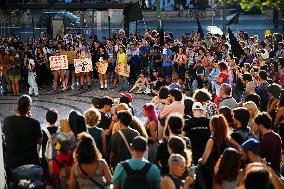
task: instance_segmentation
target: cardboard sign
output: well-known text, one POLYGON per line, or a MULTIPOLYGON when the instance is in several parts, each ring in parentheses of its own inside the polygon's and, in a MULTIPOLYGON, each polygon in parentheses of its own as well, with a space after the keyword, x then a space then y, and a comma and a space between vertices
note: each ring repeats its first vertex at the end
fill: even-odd
POLYGON ((57 70, 68 69, 68 62, 67 55, 62 55, 58 56, 53 56, 49 57, 50 65, 50 69, 53 70, 57 70))
POLYGON ((69 64, 73 64, 74 63, 74 59, 78 58, 77 57, 77 52, 75 51, 64 51, 63 50, 62 55, 67 55, 68 62, 69 64))
POLYGON ((105 60, 100 60, 100 62, 97 62, 96 65, 97 69, 99 74, 106 74, 106 73, 108 66, 108 62, 105 60))
POLYGON ((91 58, 84 58, 80 59, 74 59, 74 61, 75 73, 88 72, 93 71, 92 61, 91 58))

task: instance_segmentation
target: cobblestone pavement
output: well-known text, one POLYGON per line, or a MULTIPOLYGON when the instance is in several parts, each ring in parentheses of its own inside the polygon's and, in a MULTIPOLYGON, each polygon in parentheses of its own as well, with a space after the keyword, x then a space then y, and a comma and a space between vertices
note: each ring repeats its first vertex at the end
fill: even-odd
MULTIPOLYGON (((40 95, 37 97, 32 97, 33 101, 32 110, 32 117, 38 120, 42 124, 46 124, 45 117, 46 111, 51 108, 57 109, 59 113, 59 120, 68 118, 68 115, 71 110, 76 110, 82 113, 91 107, 91 101, 93 97, 98 96, 102 97, 103 96, 109 96, 113 98, 119 98, 119 92, 116 91, 118 90, 110 89, 107 91, 99 91, 97 86, 90 91, 86 91, 80 92, 77 89, 73 90, 69 90, 66 92, 61 92, 54 94, 47 90, 40 90, 40 95)), ((13 115, 15 114, 17 99, 19 98, 11 95, 6 96, 0 96, 0 120, 2 123, 6 116, 13 115)), ((143 119, 143 117, 141 113, 143 104, 150 102, 152 97, 147 95, 136 94, 132 94, 133 100, 133 106, 136 111, 135 115, 143 119)))

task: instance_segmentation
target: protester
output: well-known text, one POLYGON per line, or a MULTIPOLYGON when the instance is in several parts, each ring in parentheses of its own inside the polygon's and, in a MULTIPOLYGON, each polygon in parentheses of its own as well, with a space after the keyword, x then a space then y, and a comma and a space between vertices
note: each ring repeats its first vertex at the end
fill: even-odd
POLYGON ((213 184, 213 188, 215 189, 219 188, 226 189, 230 189, 235 188, 239 185, 240 175, 241 160, 241 156, 240 152, 233 148, 226 148, 223 153, 218 160, 215 167, 214 171, 213 184))
POLYGON ((144 154, 147 148, 147 143, 146 139, 140 136, 136 136, 132 141, 131 146, 131 160, 130 158, 123 163, 119 163, 115 169, 112 180, 115 189, 123 188, 128 189, 137 187, 142 188, 149 189, 151 188, 156 189, 160 189, 160 175, 159 170, 156 165, 152 164, 148 162, 143 158, 143 154, 144 154), (138 169, 140 171, 137 173, 138 169))
POLYGON ((7 173, 8 181, 11 181, 11 171, 16 168, 23 165, 32 164, 40 165, 39 152, 38 154, 37 145, 42 143, 42 133, 41 128, 39 122, 31 117, 32 100, 28 95, 24 95, 19 98, 17 105, 17 110, 16 115, 10 116, 6 118, 3 123, 3 132, 5 139, 6 143, 5 162, 7 173))
POLYGON ((105 187, 111 183, 112 176, 110 171, 106 162, 102 157, 96 146, 95 142, 90 134, 83 132, 78 135, 78 139, 79 143, 78 143, 74 153, 76 154, 75 162, 72 167, 69 186, 70 189, 75 189, 78 184, 81 189, 85 189, 92 188, 97 189, 105 187))
MULTIPOLYGON (((47 130, 52 134, 53 143, 43 130, 44 142, 43 151, 54 150, 54 159, 46 158, 50 166, 48 172, 44 163, 40 165, 45 168, 44 176, 49 187, 67 188, 70 172, 73 178, 71 187, 75 187, 76 179, 81 187, 87 182, 92 187, 99 188, 80 171, 77 165, 81 165, 91 176, 96 175, 102 184, 109 184, 111 178, 110 174, 105 175, 108 182, 103 181, 102 176, 103 171, 96 169, 96 163, 102 159, 92 157, 92 162, 79 162, 79 150, 87 139, 90 152, 94 152, 94 141, 106 161, 102 166, 106 168, 108 163, 115 174, 113 180, 115 189, 127 186, 134 188, 143 187, 150 182, 154 187, 171 188, 181 187, 188 188, 196 176, 194 188, 202 188, 202 173, 207 186, 216 188, 225 187, 232 188, 240 184, 244 187, 256 186, 249 172, 239 170, 249 162, 265 162, 279 173, 280 168, 283 133, 282 90, 284 79, 283 36, 277 33, 266 36, 262 42, 262 36, 250 36, 246 31, 241 31, 237 39, 229 29, 229 39, 224 35, 209 33, 206 40, 200 30, 191 34, 184 34, 178 41, 170 34, 147 29, 144 36, 139 32, 128 37, 123 29, 116 36, 114 31, 111 37, 100 40, 94 35, 87 37, 81 32, 75 37, 70 30, 63 38, 59 35, 54 39, 43 33, 38 41, 30 37, 25 44, 13 34, 9 39, 0 38, 0 71, 1 77, 0 94, 6 95, 13 90, 13 95, 26 94, 38 94, 35 85, 38 81, 41 96, 36 98, 36 108, 42 108, 43 98, 48 90, 62 88, 67 94, 50 93, 61 101, 62 95, 72 101, 82 103, 81 98, 91 98, 93 108, 71 110, 66 124, 62 124, 67 112, 59 112, 61 125, 60 132, 56 130, 56 113, 51 113, 47 130), (51 70, 49 57, 53 55, 65 55, 68 60, 68 69, 51 70), (142 157, 156 163, 159 169, 152 165, 148 172, 140 175, 133 174, 123 166, 125 159, 133 170, 141 170, 145 164, 147 169, 149 165, 142 157), (134 88, 151 95, 157 95, 151 101, 148 95, 121 93, 114 93, 118 83, 120 92, 134 88), (143 147, 135 149, 129 146, 137 135, 144 136, 143 141, 139 139, 143 147), (226 151, 227 147, 232 146, 239 150, 242 143, 244 152, 243 161, 239 167, 238 151, 230 149, 226 151), (88 64, 90 58, 92 62, 92 71, 77 73, 79 67, 88 64), (134 177, 144 177, 138 181, 131 181, 135 186, 126 184, 134 177), (170 155, 182 155, 177 161, 169 160, 170 155), (87 136, 80 138, 82 132, 89 132, 94 139, 87 136), (100 87, 108 90, 107 94, 96 91, 100 87), (12 87, 8 87, 7 76, 10 76, 12 87), (246 184, 238 173, 244 173, 246 184), (217 164, 214 178, 214 167, 220 156, 221 158, 217 164), (166 176, 161 180, 159 173, 166 176), (83 117, 80 112, 87 110, 83 117), (189 155, 192 151, 192 163, 189 155), (227 166, 227 162, 236 162, 227 166), (258 113, 263 110, 269 113, 258 113), (74 140, 79 135, 79 141, 74 140), (225 175, 229 169, 230 175, 225 175), (80 62, 73 63, 79 58, 80 62), (83 91, 85 84, 87 89, 83 91)), ((31 163, 39 165, 38 154, 36 146, 42 136, 39 123, 33 120, 27 121, 26 111, 30 111, 30 101, 27 100, 25 111, 19 116, 7 117, 4 122, 4 155, 9 180, 11 170, 21 164, 31 163), (35 132, 25 133, 34 128, 35 132), (12 137, 6 134, 17 133, 12 137), (30 149, 23 147, 32 144, 30 149)), ((265 181, 277 181, 268 177, 262 180, 265 186, 265 181)), ((61 103, 57 102, 58 108, 61 111, 61 103)), ((270 169, 265 171, 271 175, 270 169)), ((41 156, 47 156, 42 151, 41 156)))
POLYGON ((282 147, 281 142, 282 144, 281 139, 279 135, 273 131, 272 130, 272 120, 268 113, 264 112, 260 112, 254 119, 254 122, 259 133, 262 137, 261 141, 260 142, 260 155, 262 158, 266 158, 267 162, 271 163, 271 167, 278 172, 280 171, 281 151, 282 147))
POLYGON ((117 164, 120 162, 130 158, 131 157, 130 144, 132 142, 133 138, 140 135, 137 131, 131 128, 129 128, 129 126, 132 121, 132 114, 128 111, 121 111, 117 113, 117 115, 118 123, 121 129, 117 132, 112 135, 111 138, 111 151, 110 158, 111 168, 114 170, 117 164))

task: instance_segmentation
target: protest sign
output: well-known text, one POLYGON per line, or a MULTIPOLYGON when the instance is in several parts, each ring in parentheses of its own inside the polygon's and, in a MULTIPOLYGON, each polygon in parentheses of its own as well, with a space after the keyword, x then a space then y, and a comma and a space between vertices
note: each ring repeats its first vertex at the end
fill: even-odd
POLYGON ((52 71, 57 70, 68 69, 68 62, 67 55, 62 55, 58 56, 53 56, 49 57, 50 64, 50 68, 52 71))
POLYGON ((92 61, 91 58, 85 58, 81 59, 74 59, 74 61, 75 73, 88 72, 93 71, 92 61))

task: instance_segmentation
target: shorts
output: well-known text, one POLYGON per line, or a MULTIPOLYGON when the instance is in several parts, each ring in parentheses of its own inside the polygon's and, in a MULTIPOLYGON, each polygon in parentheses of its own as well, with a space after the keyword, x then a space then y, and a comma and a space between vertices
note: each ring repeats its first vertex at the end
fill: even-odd
POLYGON ((8 75, 9 79, 9 80, 13 81, 17 81, 16 80, 18 81, 21 80, 21 75, 15 74, 10 74, 8 75))

